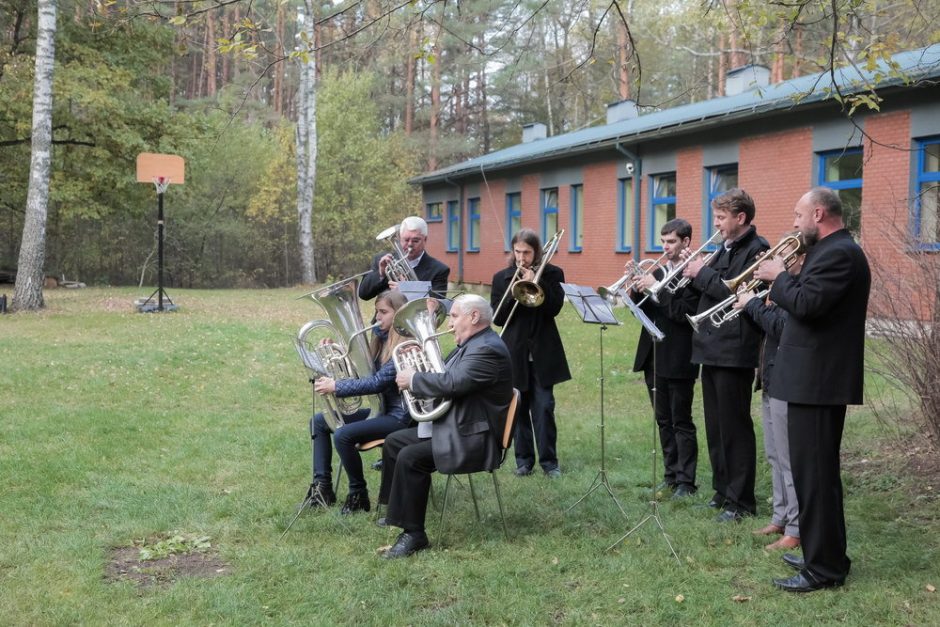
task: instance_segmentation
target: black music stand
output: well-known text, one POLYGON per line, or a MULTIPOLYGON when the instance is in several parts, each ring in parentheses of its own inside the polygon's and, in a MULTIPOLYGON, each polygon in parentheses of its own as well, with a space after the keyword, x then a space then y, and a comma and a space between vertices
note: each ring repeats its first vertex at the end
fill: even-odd
POLYGON ((593 492, 599 488, 604 487, 623 515, 627 516, 626 512, 610 487, 606 471, 605 418, 604 383, 605 379, 603 341, 603 334, 609 324, 617 325, 621 324, 614 315, 607 301, 597 294, 591 288, 572 284, 561 283, 567 299, 574 307, 585 324, 599 324, 600 394, 600 436, 601 464, 600 468, 587 492, 574 503, 566 509, 566 513, 583 501, 593 492))
MULTIPOLYGON (((656 409, 656 353, 654 345, 653 354, 653 405, 654 419, 652 423, 651 484, 651 497, 649 502, 650 512, 637 524, 608 548, 610 551, 650 520, 654 520, 661 532, 671 552, 679 564, 682 564, 666 532, 658 513, 658 506, 656 486, 657 466, 657 423, 655 419, 656 409)), ((648 333, 653 342, 657 343, 665 339, 665 335, 649 318, 646 314, 630 297, 623 299, 632 313, 641 323, 644 332, 648 333)))

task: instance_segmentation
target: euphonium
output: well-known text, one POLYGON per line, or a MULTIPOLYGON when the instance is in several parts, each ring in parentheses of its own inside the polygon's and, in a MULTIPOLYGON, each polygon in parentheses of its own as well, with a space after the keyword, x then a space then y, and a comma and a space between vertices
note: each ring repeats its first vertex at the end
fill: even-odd
MULTIPOLYGON (((295 339, 295 345, 305 366, 311 371, 313 380, 326 376, 336 379, 361 378, 375 373, 374 361, 365 334, 375 326, 364 327, 358 297, 358 275, 319 289, 306 295, 310 297, 326 311, 329 320, 314 320, 304 325, 295 339), (322 344, 307 338, 314 331, 322 330, 333 342, 322 344)), ((332 430, 344 425, 345 419, 366 405, 370 411, 369 416, 374 417, 384 413, 382 399, 377 395, 341 399, 326 394, 325 399, 327 407, 323 417, 332 430)))
MULTIPOLYGON (((428 372, 445 373, 444 363, 437 337, 454 332, 450 329, 442 332, 435 332, 446 317, 444 306, 435 298, 422 298, 411 301, 398 310, 394 318, 393 325, 397 332, 404 337, 413 338, 397 344, 393 352, 393 360, 398 371, 412 369, 418 372, 428 372)), ((449 409, 452 403, 450 399, 420 399, 408 390, 403 390, 402 397, 408 410, 414 420, 421 422, 434 420, 444 415, 449 409)))
POLYGON ((392 282, 418 281, 415 271, 408 262, 408 255, 411 251, 410 247, 406 250, 402 249, 399 240, 399 226, 395 225, 384 230, 376 236, 376 240, 381 241, 387 241, 394 249, 392 261, 386 266, 386 277, 392 282))

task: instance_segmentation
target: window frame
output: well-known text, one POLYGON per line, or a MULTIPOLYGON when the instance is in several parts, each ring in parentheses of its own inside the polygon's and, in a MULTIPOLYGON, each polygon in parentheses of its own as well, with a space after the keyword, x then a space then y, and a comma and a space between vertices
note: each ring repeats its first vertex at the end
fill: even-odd
POLYGON ((584 206, 583 197, 583 184, 574 184, 570 186, 569 200, 570 204, 569 227, 569 246, 568 251, 577 253, 582 252, 583 248, 583 210, 584 206), (578 244, 580 238, 582 242, 578 244))
POLYGON ((436 223, 443 222, 444 216, 444 207, 442 202, 439 201, 435 202, 430 202, 425 204, 425 221, 429 223, 436 223), (436 216, 432 209, 435 205, 437 208, 436 216))
POLYGON ((676 171, 670 171, 649 175, 648 183, 649 197, 648 230, 648 243, 646 248, 647 252, 663 252, 661 240, 657 231, 657 227, 655 217, 655 207, 661 205, 677 205, 677 195, 669 196, 654 196, 655 184, 656 179, 669 176, 673 178, 674 184, 677 185, 677 176, 676 171))
MULTIPOLYGON (((701 239, 702 243, 708 242, 714 234, 714 218, 712 206, 713 200, 727 191, 717 191, 716 188, 720 176, 734 171, 736 179, 739 175, 739 163, 734 163, 715 166, 711 166, 706 169, 708 177, 708 192, 705 206, 703 216, 701 239)), ((712 251, 717 249, 717 245, 711 245, 705 249, 712 251)), ((738 187, 737 180, 734 187, 738 187)))
POLYGON ((467 199, 467 211, 466 252, 480 252, 479 232, 480 224, 480 214, 479 210, 480 204, 480 197, 475 197, 467 199), (475 225, 479 231, 475 239, 473 231, 475 225))
POLYGON ((861 230, 861 201, 864 189, 863 184, 864 177, 831 181, 826 181, 826 169, 827 159, 831 157, 843 157, 849 155, 861 155, 864 164, 864 152, 861 146, 856 147, 846 147, 835 150, 821 151, 816 153, 817 162, 816 175, 816 183, 818 186, 825 187, 838 191, 859 189, 860 199, 858 210, 859 226, 859 233, 861 230))
POLYGON ((460 229, 460 209, 458 200, 448 200, 446 203, 447 248, 446 252, 458 252, 460 243, 459 241, 460 229), (453 242, 456 231, 457 242, 453 242))
POLYGON ((541 208, 540 212, 541 232, 541 240, 543 244, 556 234, 554 232, 548 235, 547 222, 547 216, 551 215, 555 215, 555 222, 557 228, 559 208, 558 206, 560 199, 558 187, 551 187, 540 190, 540 204, 541 208), (552 191, 555 195, 555 206, 550 206, 545 204, 552 191))
MULTIPOLYGON (((931 136, 917 140, 917 163, 914 181, 914 200, 911 215, 910 233, 918 250, 940 252, 940 241, 924 242, 920 241, 921 223, 921 189, 924 183, 934 183, 940 187, 940 170, 933 172, 926 172, 926 145, 940 145, 940 136, 931 136)), ((939 214, 934 220, 940 220, 939 214)))
POLYGON ((634 205, 636 180, 633 176, 618 178, 617 221, 617 229, 615 245, 615 253, 629 253, 633 252, 636 217, 636 213, 634 205), (629 242, 624 239, 625 233, 629 233, 629 242), (630 213, 628 224, 626 218, 628 209, 630 213), (629 190, 625 189, 629 181, 629 190))
POLYGON ((506 193, 506 223, 504 247, 505 252, 511 251, 511 244, 512 238, 517 230, 513 228, 513 222, 516 217, 519 221, 519 227, 521 230, 522 218, 522 197, 521 192, 506 193), (512 199, 518 199, 518 209, 514 211, 512 199))

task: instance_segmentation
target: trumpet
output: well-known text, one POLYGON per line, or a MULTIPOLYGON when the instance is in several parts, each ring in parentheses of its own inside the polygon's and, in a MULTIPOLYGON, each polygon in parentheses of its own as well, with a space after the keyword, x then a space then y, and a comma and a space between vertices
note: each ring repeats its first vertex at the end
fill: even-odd
MULTIPOLYGON (((733 307, 738 298, 739 294, 756 289, 764 283, 753 276, 760 264, 767 259, 779 255, 783 255, 784 265, 789 269, 806 249, 800 232, 785 237, 740 274, 734 278, 721 281, 731 292, 730 296, 708 309, 694 316, 686 315, 695 332, 700 332, 701 322, 707 319, 716 328, 740 315, 741 310, 733 307)), ((762 289, 756 296, 763 298, 769 293, 769 289, 762 289)))
POLYGON ((542 256, 538 264, 534 268, 535 274, 531 282, 521 279, 523 270, 521 266, 517 268, 507 289, 494 311, 494 319, 506 301, 507 296, 511 294, 516 301, 513 306, 503 326, 500 337, 508 326, 511 319, 520 303, 527 307, 539 307, 544 301, 545 295, 542 287, 537 284, 545 268, 556 253, 565 230, 563 229, 556 233, 543 249, 542 256))
MULTIPOLYGON (((445 373, 444 362, 437 338, 452 333, 452 328, 439 332, 435 332, 446 316, 444 305, 432 297, 413 300, 402 307, 395 316, 392 324, 401 336, 412 338, 397 345, 393 352, 393 359, 397 370, 413 369, 418 372, 445 373)), ((410 390, 403 390, 402 398, 413 419, 419 422, 432 421, 442 416, 449 410, 452 403, 449 399, 419 399, 410 390)))
POLYGON ((637 281, 644 276, 653 272, 658 268, 662 267, 662 262, 667 256, 665 252, 662 256, 655 260, 647 259, 642 260, 638 263, 631 260, 627 265, 623 276, 614 283, 609 286, 602 286, 597 289, 598 294, 608 302, 612 306, 617 304, 619 298, 625 297, 623 287, 629 280, 631 288, 635 287, 637 281))
MULTIPOLYGON (((691 279, 681 276, 684 270, 693 259, 704 252, 708 247, 719 244, 722 236, 720 231, 716 231, 701 247, 689 255, 662 278, 644 291, 647 297, 658 303, 658 295, 664 288, 669 294, 674 294, 689 284, 691 279)), ((709 253, 703 261, 706 266, 714 259, 720 249, 718 249, 709 253)))
POLYGON ((407 249, 402 249, 399 240, 399 225, 394 225, 380 232, 376 237, 376 240, 388 242, 393 248, 392 261, 386 266, 386 276, 390 282, 418 281, 415 271, 408 262, 408 256, 411 252, 412 248, 410 245, 407 249))

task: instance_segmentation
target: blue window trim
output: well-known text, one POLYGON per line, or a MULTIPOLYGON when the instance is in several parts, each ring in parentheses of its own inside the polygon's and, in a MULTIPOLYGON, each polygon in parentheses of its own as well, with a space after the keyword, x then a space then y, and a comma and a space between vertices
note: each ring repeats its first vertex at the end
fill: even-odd
POLYGON ((430 223, 434 223, 443 222, 443 217, 444 209, 441 202, 434 202, 432 203, 426 203, 425 210, 425 218, 426 222, 430 223), (431 207, 435 205, 441 206, 441 215, 436 217, 432 216, 431 211, 431 207))
POLYGON ((826 181, 826 174, 825 170, 827 158, 835 156, 844 156, 857 154, 861 155, 863 151, 861 147, 857 147, 817 153, 817 184, 823 186, 838 190, 843 189, 853 189, 862 188, 863 184, 863 178, 846 179, 838 181, 826 181))
POLYGON ((458 232, 459 237, 460 220, 459 219, 459 201, 455 200, 451 200, 446 202, 447 228, 447 252, 458 252, 459 242, 453 242, 453 230, 452 225, 456 220, 458 232))
POLYGON ((480 248, 480 241, 474 241, 473 234, 473 224, 480 225, 480 215, 479 211, 480 199, 477 197, 468 199, 467 204, 467 214, 468 212, 466 239, 467 243, 467 252, 479 252, 480 248))
POLYGON ((569 247, 569 252, 582 252, 582 246, 577 245, 579 233, 578 226, 578 212, 583 209, 583 184, 576 184, 570 186, 570 192, 569 247), (579 211, 577 199, 582 199, 582 206, 579 211))
POLYGON ((921 223, 921 198, 920 191, 923 183, 935 183, 940 186, 940 172, 925 172, 926 159, 925 161, 926 146, 940 144, 940 137, 931 137, 917 141, 917 164, 915 184, 914 203, 912 211, 910 230, 919 250, 930 251, 940 251, 940 242, 919 242, 921 223))
POLYGON ((554 236, 555 232, 550 235, 547 232, 547 215, 556 214, 556 224, 557 222, 559 190, 557 187, 546 188, 541 190, 541 240, 544 244, 549 238, 554 236), (545 205, 550 191, 555 191, 556 205, 552 207, 545 205))
MULTIPOLYGON (((627 207, 627 196, 624 189, 627 181, 631 181, 631 187, 636 184, 636 180, 631 176, 626 178, 618 179, 617 196, 617 214, 616 218, 617 224, 617 230, 615 252, 620 253, 628 253, 632 252, 632 245, 627 245, 623 237, 627 207)), ((633 188, 630 193, 630 203, 633 199, 633 188)), ((634 219, 633 224, 635 224, 635 210, 634 213, 634 219)))
MULTIPOLYGON (((712 207, 712 201, 723 193, 715 190, 716 184, 720 175, 732 172, 738 174, 738 163, 711 167, 707 168, 708 183, 708 194, 704 209, 703 216, 701 239, 702 243, 707 242, 714 234, 714 219, 712 207)), ((714 250, 718 247, 713 245, 707 248, 707 250, 714 250)))
POLYGON ((521 225, 522 204, 521 203, 521 192, 506 193, 506 217, 505 240, 504 245, 507 252, 511 250, 511 241, 514 234, 512 231, 513 218, 519 217, 521 225), (518 198, 518 210, 514 212, 512 198, 518 198))
POLYGON ((649 199, 648 228, 648 239, 647 252, 662 252, 663 250, 659 238, 655 232, 655 213, 654 206, 662 204, 677 204, 676 196, 667 196, 657 197, 653 196, 655 188, 654 179, 658 177, 671 176, 676 179, 676 172, 664 172, 656 174, 650 175, 648 179, 649 199))

